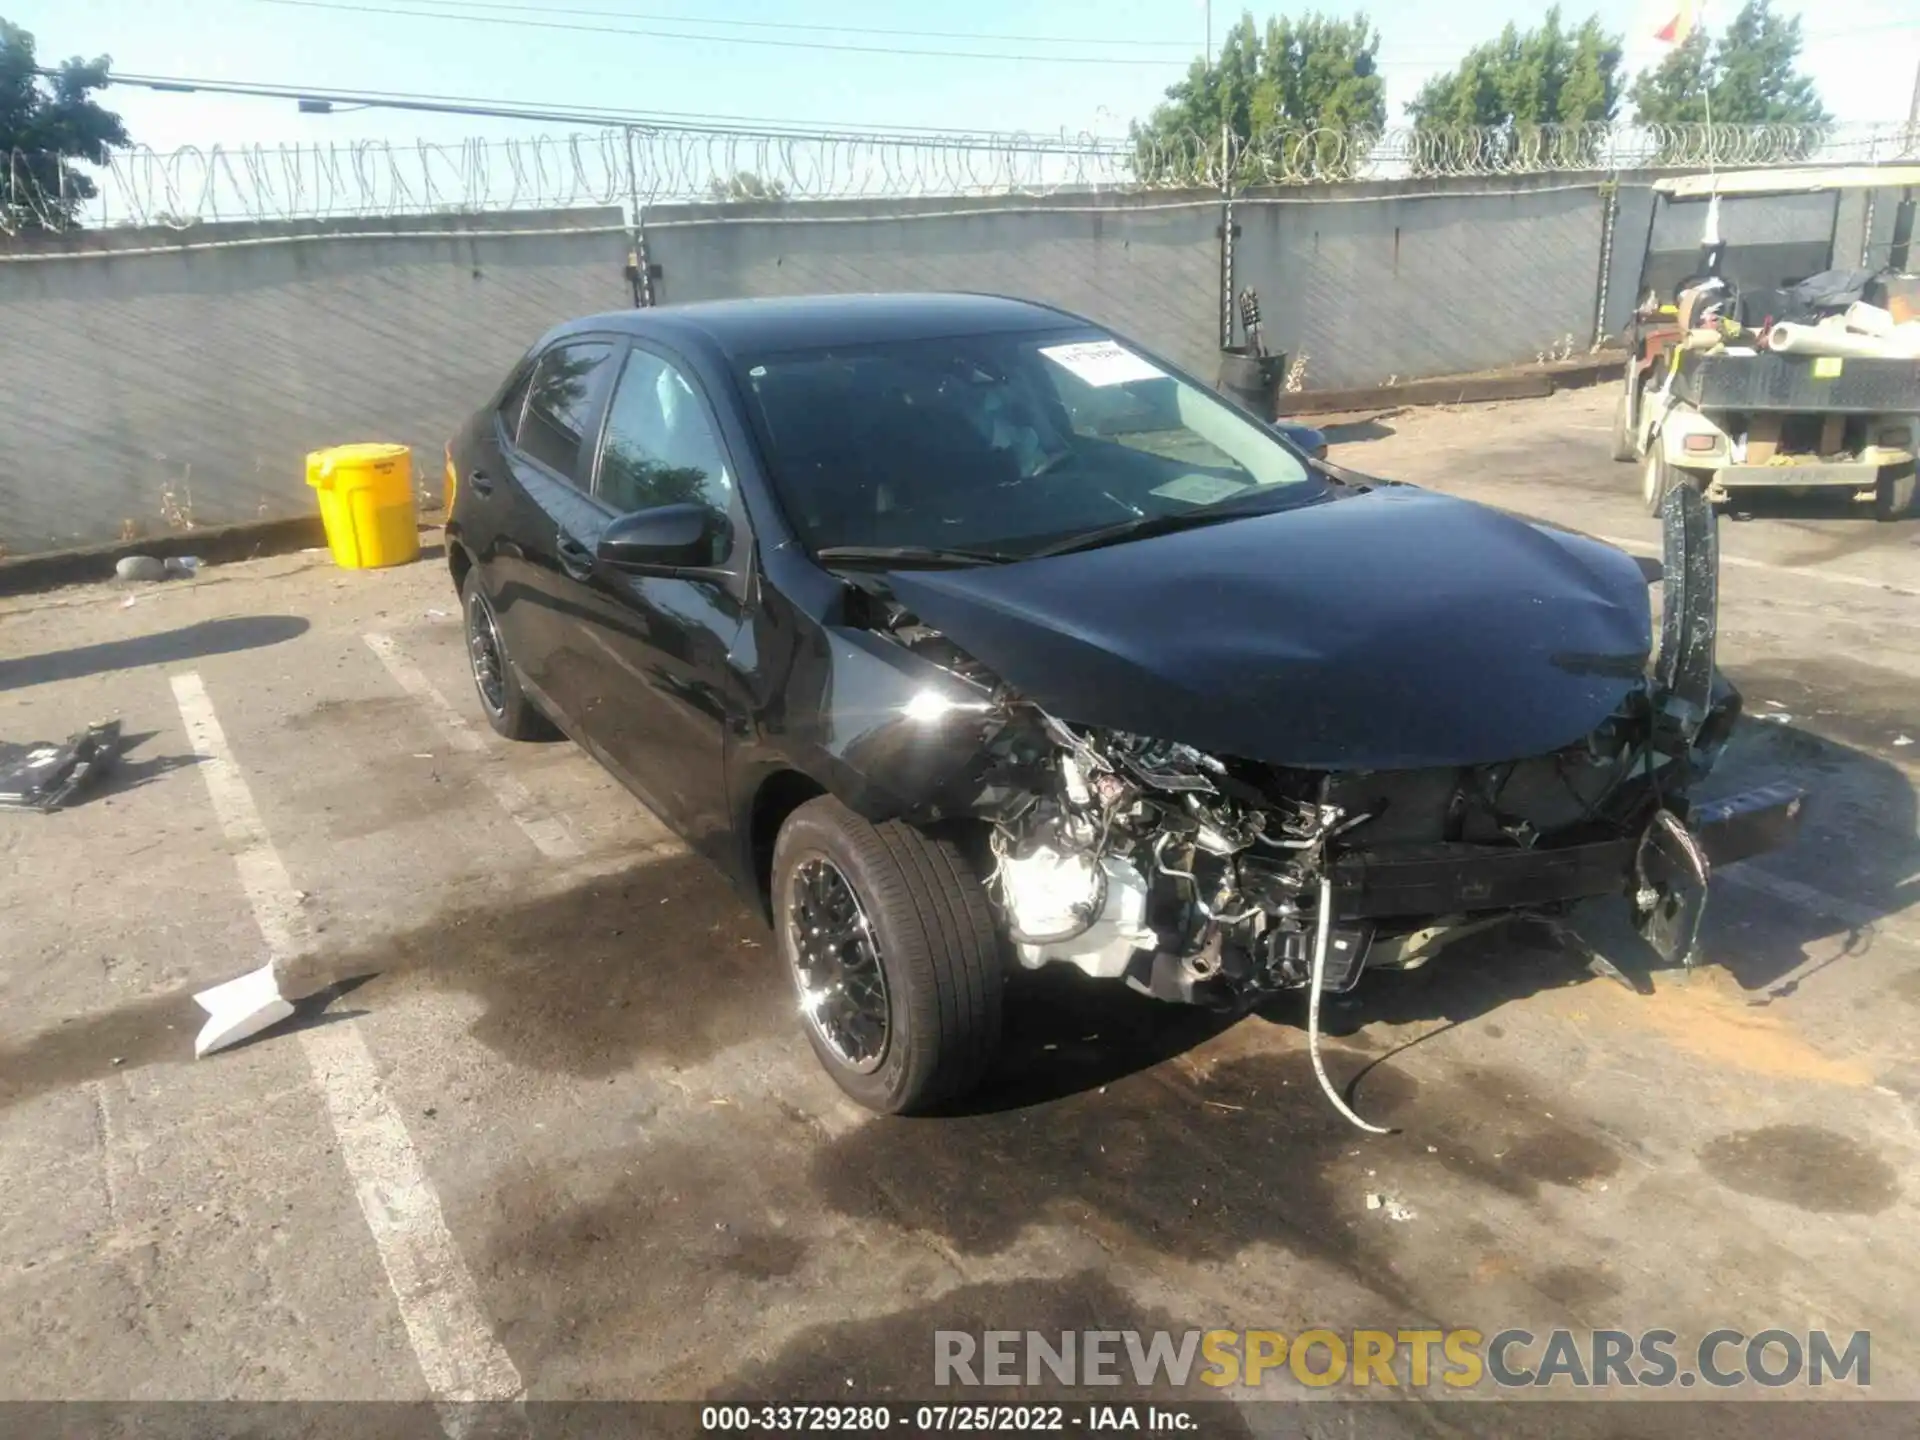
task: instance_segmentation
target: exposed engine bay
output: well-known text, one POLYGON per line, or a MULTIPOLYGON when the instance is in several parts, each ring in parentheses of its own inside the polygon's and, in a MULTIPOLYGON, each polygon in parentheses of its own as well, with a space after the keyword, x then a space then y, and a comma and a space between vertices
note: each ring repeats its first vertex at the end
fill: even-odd
MULTIPOLYGON (((985 743, 964 808, 987 824, 992 860, 989 888, 1021 965, 1066 964, 1163 1000, 1238 1009, 1282 991, 1307 991, 1316 1072, 1321 996, 1350 990, 1368 969, 1417 967, 1450 942, 1518 915, 1554 916, 1590 896, 1623 895, 1641 932, 1670 962, 1693 963, 1711 865, 1774 847, 1797 825, 1801 793, 1782 785, 1715 806, 1692 806, 1687 789, 1713 768, 1739 716, 1740 696, 1717 675, 1713 660, 1717 561, 1711 517, 1696 493, 1675 491, 1668 508, 1660 648, 1613 712, 1581 739, 1551 752, 1487 764, 1399 770, 1292 768, 1209 752, 1175 741, 1065 721, 1015 692, 943 635, 896 607, 884 627, 894 639, 937 663, 975 695, 985 743)), ((1319 1072, 1332 1103, 1357 1124, 1355 1117, 1319 1072)))

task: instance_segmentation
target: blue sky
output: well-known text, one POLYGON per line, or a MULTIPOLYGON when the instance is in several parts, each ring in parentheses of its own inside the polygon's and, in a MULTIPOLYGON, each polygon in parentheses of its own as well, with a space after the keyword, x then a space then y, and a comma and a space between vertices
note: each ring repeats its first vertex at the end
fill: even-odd
MULTIPOLYGON (((974 0, 962 6, 890 0, 521 0, 338 0, 365 8, 347 10, 265 0, 0 0, 0 13, 36 34, 43 61, 107 52, 121 71, 285 85, 451 94, 556 106, 601 106, 853 125, 1118 133, 1152 106, 1205 41, 1203 0, 974 0), (1006 61, 603 32, 605 28, 899 50, 965 50, 1029 56, 1006 61), (1049 44, 1004 39, 918 38, 872 32, 942 31, 969 36, 1100 37, 1049 44), (448 18, 452 11, 601 29, 542 28, 448 18)), ((116 88, 109 96, 138 141, 156 146, 366 139, 445 141, 556 128, 367 110, 329 116, 300 115, 292 102, 160 94, 116 88)), ((1920 57, 1920 13, 1914 0, 1779 1, 1781 9, 1805 14, 1807 62, 1832 110, 1843 120, 1903 119, 1920 57)), ((1380 0, 1368 10, 1385 35, 1381 55, 1394 117, 1425 78, 1510 20, 1528 21, 1540 8, 1526 0, 1380 0)), ((1594 9, 1624 35, 1634 69, 1657 58, 1661 0, 1606 0, 1594 9)), ((1212 25, 1217 36, 1244 7, 1215 0, 1212 25)), ((1709 0, 1708 23, 1724 22, 1736 0, 1709 0)))

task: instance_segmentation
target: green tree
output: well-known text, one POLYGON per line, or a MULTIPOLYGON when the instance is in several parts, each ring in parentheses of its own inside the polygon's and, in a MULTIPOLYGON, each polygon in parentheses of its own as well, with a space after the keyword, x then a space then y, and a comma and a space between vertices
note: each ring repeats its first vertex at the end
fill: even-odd
MULTIPOLYGON (((1830 120, 1811 79, 1798 73, 1797 64, 1802 42, 1800 18, 1775 15, 1770 0, 1747 0, 1717 42, 1697 30, 1655 67, 1639 74, 1630 92, 1638 120, 1644 124, 1682 124, 1712 121, 1714 125, 1795 124, 1817 128, 1830 120)), ((1804 146, 1809 150, 1817 141, 1817 134, 1810 132, 1804 146)))
POLYGON ((1523 31, 1508 23, 1497 39, 1472 48, 1454 70, 1428 80, 1407 109, 1428 149, 1442 146, 1441 133, 1476 126, 1494 132, 1455 144, 1473 144, 1477 161, 1496 164, 1545 145, 1542 161, 1583 164, 1591 159, 1595 138, 1579 129, 1569 134, 1542 133, 1541 126, 1580 127, 1611 122, 1622 98, 1622 40, 1603 29, 1596 15, 1569 29, 1558 5, 1547 10, 1539 27, 1523 31))
POLYGON ((50 80, 38 75, 33 35, 0 18, 0 229, 64 228, 73 224, 80 205, 98 193, 92 179, 72 163, 105 164, 111 147, 127 145, 129 139, 119 117, 89 97, 107 84, 109 57, 66 60, 50 80))
POLYGON ((1228 32, 1213 64, 1198 58, 1146 121, 1132 126, 1137 168, 1148 178, 1168 180, 1216 174, 1225 129, 1239 158, 1236 179, 1245 184, 1256 181, 1279 165, 1331 175, 1349 173, 1356 158, 1346 141, 1350 131, 1376 132, 1385 120, 1384 85, 1376 66, 1380 35, 1363 12, 1346 19, 1316 13, 1270 19, 1262 31, 1248 12, 1228 32))
POLYGON ((715 176, 709 181, 708 196, 711 201, 723 203, 749 201, 783 201, 788 197, 784 184, 777 180, 769 180, 751 171, 739 171, 729 178, 715 176))

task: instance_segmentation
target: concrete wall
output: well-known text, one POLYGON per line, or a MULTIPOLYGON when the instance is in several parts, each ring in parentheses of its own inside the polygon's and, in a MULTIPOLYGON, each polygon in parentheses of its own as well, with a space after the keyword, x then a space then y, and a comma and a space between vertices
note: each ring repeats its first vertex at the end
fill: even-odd
POLYGON ((717 298, 830 292, 955 290, 998 293, 1050 303, 1111 326, 1210 380, 1218 368, 1221 206, 1217 195, 857 202, 795 206, 682 206, 649 208, 645 220, 649 260, 658 267, 657 299, 668 304, 717 298))
MULTIPOLYGON (((559 319, 628 306, 627 237, 617 208, 558 212, 98 232, 0 244, 0 548, 18 554, 162 531, 168 494, 201 526, 304 514, 313 506, 302 476, 306 451, 355 439, 411 443, 424 490, 438 494, 441 444, 534 338, 559 319)), ((1604 274, 1604 328, 1617 334, 1636 301, 1654 204, 1647 174, 1621 176, 1611 255, 1605 254, 1607 200, 1598 177, 1438 178, 1257 192, 1234 201, 1234 288, 1258 291, 1268 345, 1305 357, 1308 388, 1356 386, 1507 366, 1565 346, 1589 348, 1604 274)), ((652 207, 644 219, 657 303, 812 292, 955 289, 1004 293, 1050 302, 1125 332, 1208 380, 1217 373, 1222 301, 1220 197, 1196 193, 652 207)), ((1864 243, 1884 261, 1897 195, 1884 191, 1869 217, 1863 198, 1837 212, 1831 196, 1728 204, 1722 223, 1730 241, 1788 246, 1833 237, 1849 264, 1864 243)), ((1697 220, 1657 221, 1653 238, 1684 265, 1697 253, 1697 220)))
POLYGON ((1470 183, 1420 181, 1340 190, 1256 193, 1236 203, 1235 287, 1257 290, 1269 346, 1305 356, 1307 388, 1362 386, 1529 362, 1571 337, 1575 353, 1584 353, 1592 342, 1603 225, 1600 185, 1547 176, 1539 186, 1520 178, 1470 183))
POLYGON ((171 490, 200 526, 304 514, 315 504, 303 481, 306 451, 351 440, 390 440, 415 446, 417 472, 432 495, 440 493, 441 447, 453 428, 484 400, 526 346, 557 319, 630 305, 620 211, 616 209, 281 225, 198 226, 189 231, 92 232, 0 249, 0 547, 17 554, 164 531, 163 496, 171 490))

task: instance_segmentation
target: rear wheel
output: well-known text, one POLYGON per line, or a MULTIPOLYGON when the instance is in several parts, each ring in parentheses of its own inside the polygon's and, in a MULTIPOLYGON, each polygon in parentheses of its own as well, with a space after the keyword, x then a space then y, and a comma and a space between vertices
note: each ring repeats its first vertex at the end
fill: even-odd
POLYGON ((802 805, 786 822, 776 842, 772 879, 776 944, 792 975, 813 1050, 836 1083, 859 1104, 886 1114, 923 1110, 975 1087, 992 1059, 1000 1037, 1004 975, 999 933, 984 885, 958 844, 897 821, 873 825, 828 796, 802 805))
POLYGON ((506 738, 525 741, 549 741, 559 737, 560 732, 536 707, 523 690, 507 650, 493 606, 482 585, 478 567, 469 570, 462 587, 462 602, 470 668, 483 711, 493 729, 506 738))
POLYGON ((1912 512, 1916 494, 1916 473, 1910 468, 1903 474, 1883 477, 1878 481, 1875 503, 1875 515, 1880 521, 1889 522, 1907 518, 1912 512))

